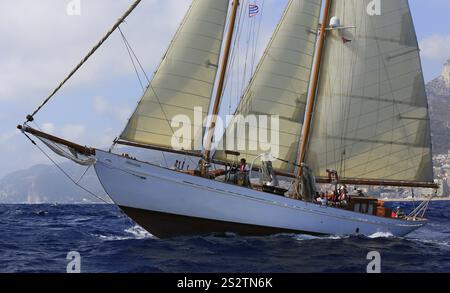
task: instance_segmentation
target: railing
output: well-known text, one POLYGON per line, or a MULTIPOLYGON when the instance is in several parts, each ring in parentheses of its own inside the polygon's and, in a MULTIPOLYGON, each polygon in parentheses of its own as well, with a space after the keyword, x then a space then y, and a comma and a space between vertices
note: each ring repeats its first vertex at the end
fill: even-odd
POLYGON ((430 203, 435 196, 431 196, 430 198, 424 201, 408 215, 407 220, 417 221, 417 218, 424 218, 427 211, 430 203))

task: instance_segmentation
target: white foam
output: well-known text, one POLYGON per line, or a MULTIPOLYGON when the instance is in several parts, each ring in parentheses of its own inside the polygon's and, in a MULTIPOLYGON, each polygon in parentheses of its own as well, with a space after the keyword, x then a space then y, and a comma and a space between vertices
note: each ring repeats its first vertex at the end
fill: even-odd
POLYGON ((149 233, 138 225, 136 225, 134 226, 129 228, 124 231, 126 232, 133 235, 134 237, 134 239, 143 239, 152 238, 153 236, 153 235, 149 233))
POLYGON ((97 237, 98 237, 102 240, 107 241, 116 241, 127 240, 132 239, 131 237, 117 236, 113 236, 97 235, 93 235, 97 237))
POLYGON ((324 239, 336 240, 339 240, 344 239, 350 237, 348 236, 340 236, 334 235, 336 236, 329 236, 324 239))
POLYGON ((338 235, 324 236, 315 236, 300 234, 296 235, 294 235, 294 238, 299 241, 318 240, 340 240, 345 238, 346 237, 336 236, 338 235))
POLYGON ((377 232, 373 234, 368 236, 368 238, 374 239, 381 238, 391 238, 395 236, 391 233, 387 232, 377 232))
POLYGON ((97 237, 104 241, 116 241, 131 240, 135 239, 139 240, 151 238, 154 236, 152 235, 136 224, 135 226, 129 228, 123 231, 129 235, 122 236, 116 235, 112 235, 108 236, 99 234, 94 234, 93 236, 97 237))
POLYGON ((294 235, 294 238, 299 241, 303 241, 312 240, 321 239, 320 237, 308 235, 300 234, 296 235, 294 235))

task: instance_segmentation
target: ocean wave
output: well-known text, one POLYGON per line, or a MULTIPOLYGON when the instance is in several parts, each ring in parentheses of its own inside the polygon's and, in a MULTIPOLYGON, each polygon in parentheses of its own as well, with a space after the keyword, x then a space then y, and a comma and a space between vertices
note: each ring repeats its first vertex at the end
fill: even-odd
POLYGON ((114 235, 109 236, 98 234, 94 234, 92 235, 104 241, 120 241, 133 239, 133 237, 118 236, 114 236, 114 235))
POLYGON ((423 243, 426 244, 432 244, 440 246, 449 247, 450 247, 450 242, 446 241, 439 240, 423 239, 411 238, 410 240, 417 242, 423 243))
POLYGON ((147 239, 155 237, 149 233, 139 226, 137 225, 131 227, 124 230, 124 232, 127 234, 123 235, 111 235, 93 234, 93 236, 98 238, 104 241, 114 241, 135 240, 140 240, 147 239))
POLYGON ((283 234, 266 237, 244 237, 231 233, 215 235, 182 237, 166 240, 154 240, 153 236, 128 218, 122 215, 114 205, 60 205, 56 207, 30 205, 0 206, 0 223, 4 236, 0 238, 0 263, 7 263, 12 265, 0 267, 0 272, 11 272, 23 270, 26 265, 27 272, 62 272, 66 268, 60 264, 66 261, 66 251, 78 251, 89 260, 89 267, 85 267, 84 272, 153 272, 157 271, 172 272, 272 272, 365 272, 367 252, 377 250, 383 255, 383 272, 450 272, 450 266, 450 217, 443 216, 443 210, 450 210, 450 202, 444 203, 434 203, 430 208, 429 224, 404 238, 394 237, 388 233, 376 233, 368 237, 360 235, 346 236, 316 236, 293 234, 283 234), (46 211, 50 212, 46 217, 38 214, 46 211))
POLYGON ((377 232, 368 236, 358 236, 354 235, 350 236, 351 235, 343 236, 336 235, 320 236, 316 236, 301 234, 297 234, 291 235, 294 239, 300 241, 321 240, 340 240, 347 239, 353 237, 360 237, 372 239, 385 238, 394 238, 394 234, 387 232, 377 232))

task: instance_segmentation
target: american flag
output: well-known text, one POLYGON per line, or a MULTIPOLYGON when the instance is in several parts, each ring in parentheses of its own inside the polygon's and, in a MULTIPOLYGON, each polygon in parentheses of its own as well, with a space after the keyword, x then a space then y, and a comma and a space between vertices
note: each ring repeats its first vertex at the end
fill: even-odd
POLYGON ((255 4, 249 4, 249 17, 253 17, 257 15, 259 12, 259 6, 255 4))

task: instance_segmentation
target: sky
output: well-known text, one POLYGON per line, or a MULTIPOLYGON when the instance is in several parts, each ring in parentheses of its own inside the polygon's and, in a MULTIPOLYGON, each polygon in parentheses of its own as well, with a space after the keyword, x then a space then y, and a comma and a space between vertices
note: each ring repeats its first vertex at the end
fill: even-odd
MULTIPOLYGON (((13 171, 48 162, 15 128, 59 83, 131 4, 132 0, 0 0, 0 178, 13 171)), ((83 144, 101 148, 108 147, 114 138, 119 135, 142 93, 126 50, 119 34, 115 33, 36 117, 36 121, 43 130, 83 144)), ((171 39, 189 6, 191 0, 144 0, 121 27, 150 77, 166 50, 171 39)), ((443 64, 450 56, 450 0, 409 0, 421 49, 423 67, 426 82, 439 75, 443 64)), ((253 0, 262 6, 263 10, 255 21, 262 26, 255 43, 249 47, 243 42, 240 47, 256 51, 253 64, 263 50, 288 0, 253 0)))

